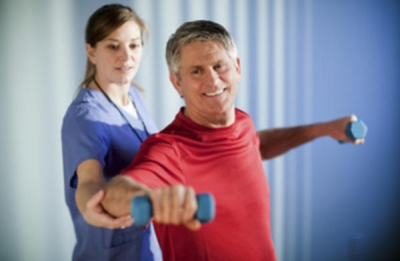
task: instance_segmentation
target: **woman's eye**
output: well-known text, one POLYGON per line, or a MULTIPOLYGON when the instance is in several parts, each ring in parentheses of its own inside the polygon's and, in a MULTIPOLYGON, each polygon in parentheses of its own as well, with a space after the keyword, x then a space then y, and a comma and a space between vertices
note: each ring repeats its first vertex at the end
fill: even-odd
POLYGON ((109 45, 108 47, 110 48, 108 49, 115 50, 119 47, 116 45, 109 45))

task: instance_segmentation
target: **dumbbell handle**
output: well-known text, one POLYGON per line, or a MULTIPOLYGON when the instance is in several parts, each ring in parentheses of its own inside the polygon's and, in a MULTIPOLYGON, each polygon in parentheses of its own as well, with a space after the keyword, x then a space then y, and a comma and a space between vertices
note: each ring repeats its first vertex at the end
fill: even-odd
MULTIPOLYGON (((368 129, 364 122, 360 120, 356 121, 353 121, 348 123, 345 130, 345 134, 352 140, 360 139, 365 138, 368 129)), ((343 141, 340 141, 340 143, 343 143, 343 141)))
MULTIPOLYGON (((131 206, 132 214, 135 224, 139 226, 146 226, 153 215, 152 205, 151 201, 147 195, 142 195, 138 196, 135 196, 131 202, 131 206)), ((196 197, 198 208, 195 214, 195 218, 199 220, 200 222, 204 223, 208 223, 214 218, 215 214, 215 202, 212 195, 208 193, 203 193, 201 194, 197 194, 196 197)))

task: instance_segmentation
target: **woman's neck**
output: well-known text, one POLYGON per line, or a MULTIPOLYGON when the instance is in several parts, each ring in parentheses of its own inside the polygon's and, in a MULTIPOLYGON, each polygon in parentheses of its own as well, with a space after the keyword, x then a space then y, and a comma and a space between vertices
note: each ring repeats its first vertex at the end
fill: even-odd
POLYGON ((103 84, 101 80, 100 81, 97 77, 93 79, 93 80, 89 85, 88 87, 99 91, 103 93, 116 104, 121 106, 125 106, 129 104, 130 103, 129 96, 129 90, 130 84, 123 85, 111 84, 103 84))

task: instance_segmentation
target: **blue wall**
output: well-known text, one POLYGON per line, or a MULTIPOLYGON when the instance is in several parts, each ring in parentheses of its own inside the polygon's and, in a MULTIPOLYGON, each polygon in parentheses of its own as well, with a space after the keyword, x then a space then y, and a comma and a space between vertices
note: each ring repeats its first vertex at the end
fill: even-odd
POLYGON ((313 260, 395 260, 400 258, 400 138, 398 134, 400 130, 400 104, 400 1, 367 1, 314 1, 313 74, 313 106, 314 120, 323 119, 328 116, 344 115, 350 112, 355 113, 368 124, 369 129, 366 145, 356 147, 347 145, 335 146, 330 140, 315 142, 313 146, 313 260))

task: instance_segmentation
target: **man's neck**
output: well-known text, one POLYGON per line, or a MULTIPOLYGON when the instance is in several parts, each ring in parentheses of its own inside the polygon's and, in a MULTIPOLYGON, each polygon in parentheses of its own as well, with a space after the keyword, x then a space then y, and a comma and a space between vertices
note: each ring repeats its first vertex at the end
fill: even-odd
POLYGON ((184 115, 196 123, 203 126, 211 128, 222 128, 231 126, 235 121, 235 109, 233 108, 230 112, 226 113, 219 114, 213 115, 200 114, 196 114, 196 116, 192 115, 186 108, 184 108, 183 113, 184 115))

